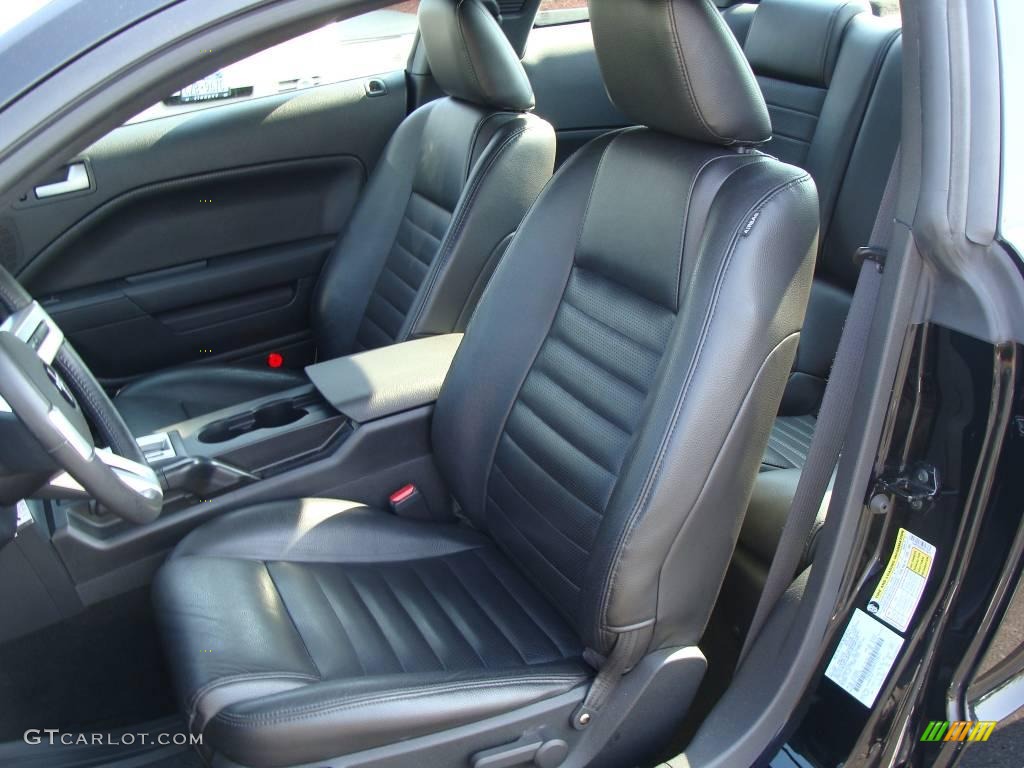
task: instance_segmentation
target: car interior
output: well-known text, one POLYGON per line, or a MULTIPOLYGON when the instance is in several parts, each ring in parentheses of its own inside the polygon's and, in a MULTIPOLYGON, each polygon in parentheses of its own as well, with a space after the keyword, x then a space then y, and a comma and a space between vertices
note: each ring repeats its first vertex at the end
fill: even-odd
MULTIPOLYGON (((407 69, 126 122, 53 171, 52 186, 80 166, 87 185, 68 194, 27 194, 0 223, 0 299, 11 333, 0 334, 2 503, 19 499, 17 534, 0 551, 0 743, 11 764, 261 767, 654 765, 683 749, 730 685, 795 494, 858 275, 857 249, 869 243, 900 152, 903 63, 900 17, 862 0, 693 0, 556 2, 547 23, 522 0, 421 0, 407 69), (201 734, 198 746, 21 753, 13 742, 40 720, 57 729, 201 734)), ((818 535, 811 534, 798 573, 815 561, 818 535)))

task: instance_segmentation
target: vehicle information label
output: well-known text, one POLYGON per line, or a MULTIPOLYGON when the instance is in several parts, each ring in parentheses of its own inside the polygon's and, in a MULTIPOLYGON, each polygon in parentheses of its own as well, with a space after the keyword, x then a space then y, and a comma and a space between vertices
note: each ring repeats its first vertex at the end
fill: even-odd
POLYGON ((903 643, 902 637, 860 609, 856 609, 825 672, 827 677, 868 708, 872 707, 903 643))
POLYGON ((897 535, 895 550, 867 606, 868 612, 901 632, 905 632, 922 596, 936 553, 935 547, 907 530, 900 528, 897 535))

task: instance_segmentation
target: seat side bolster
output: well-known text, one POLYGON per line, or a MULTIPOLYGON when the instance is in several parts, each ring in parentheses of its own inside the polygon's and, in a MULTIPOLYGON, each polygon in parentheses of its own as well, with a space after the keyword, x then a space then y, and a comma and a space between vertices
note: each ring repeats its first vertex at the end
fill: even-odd
POLYGON ((322 759, 324 755, 343 755, 485 719, 566 692, 587 681, 589 674, 584 664, 567 662, 499 672, 409 674, 354 681, 324 682, 231 705, 218 713, 207 726, 206 733, 226 756, 244 765, 281 766, 322 759))

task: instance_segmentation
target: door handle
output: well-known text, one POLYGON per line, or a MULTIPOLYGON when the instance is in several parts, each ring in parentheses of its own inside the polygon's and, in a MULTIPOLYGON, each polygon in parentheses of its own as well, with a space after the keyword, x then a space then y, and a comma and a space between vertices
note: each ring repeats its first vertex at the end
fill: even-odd
POLYGON ((66 180, 36 187, 34 191, 37 199, 44 199, 89 189, 91 185, 88 171, 84 162, 77 162, 68 166, 66 180))

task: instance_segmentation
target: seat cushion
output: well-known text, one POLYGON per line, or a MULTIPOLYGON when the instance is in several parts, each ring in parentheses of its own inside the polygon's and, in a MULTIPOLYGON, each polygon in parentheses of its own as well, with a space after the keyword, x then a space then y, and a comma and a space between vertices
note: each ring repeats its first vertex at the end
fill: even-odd
POLYGON ((244 765, 279 765, 324 759, 475 721, 567 691, 589 678, 580 643, 565 621, 484 536, 460 526, 408 520, 350 502, 306 499, 277 502, 226 515, 187 536, 159 573, 154 587, 157 613, 191 728, 213 749, 244 765))
POLYGON ((139 436, 158 431, 170 425, 305 384, 309 382, 301 372, 220 365, 216 366, 196 366, 173 369, 142 378, 125 386, 114 398, 114 403, 134 435, 139 436))

